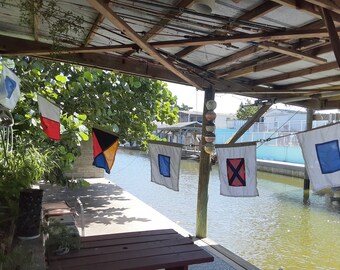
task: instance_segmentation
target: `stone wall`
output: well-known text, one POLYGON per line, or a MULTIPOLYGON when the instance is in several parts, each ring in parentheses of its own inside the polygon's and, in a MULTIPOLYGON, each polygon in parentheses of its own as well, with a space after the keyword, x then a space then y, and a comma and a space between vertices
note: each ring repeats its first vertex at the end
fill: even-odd
POLYGON ((93 145, 92 138, 88 141, 83 141, 81 147, 81 156, 77 158, 74 164, 73 169, 72 171, 65 172, 65 176, 69 177, 82 178, 104 178, 105 173, 104 169, 98 168, 92 165, 93 159, 93 145))

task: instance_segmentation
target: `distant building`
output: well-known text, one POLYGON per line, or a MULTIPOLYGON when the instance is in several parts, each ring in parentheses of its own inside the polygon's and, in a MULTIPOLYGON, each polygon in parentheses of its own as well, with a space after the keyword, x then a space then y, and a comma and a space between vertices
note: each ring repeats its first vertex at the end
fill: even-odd
MULTIPOLYGON (((179 123, 184 122, 189 122, 196 121, 200 123, 204 122, 203 121, 203 114, 202 112, 192 111, 180 111, 179 114, 179 123)), ((233 114, 227 114, 217 113, 215 122, 216 128, 226 128, 226 121, 229 120, 235 120, 236 118, 237 117, 233 114)))

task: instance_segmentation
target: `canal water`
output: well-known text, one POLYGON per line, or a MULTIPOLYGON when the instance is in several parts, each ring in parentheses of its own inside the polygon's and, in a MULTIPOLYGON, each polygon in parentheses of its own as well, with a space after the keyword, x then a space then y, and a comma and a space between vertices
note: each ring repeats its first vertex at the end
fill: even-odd
MULTIPOLYGON (((213 166, 210 177, 208 211, 208 237, 262 269, 274 270, 281 269, 288 270, 315 269, 340 270, 340 205, 336 202, 330 202, 329 194, 319 194, 311 193, 309 202, 303 202, 302 180, 300 179, 258 172, 258 188, 260 196, 255 198, 240 198, 224 197, 219 194, 219 187, 218 166, 213 166)), ((138 151, 119 149, 114 166, 108 178, 181 226, 194 235, 195 231, 198 173, 198 161, 181 160, 180 191, 175 192, 157 184, 150 182, 150 167, 148 155, 138 151)))

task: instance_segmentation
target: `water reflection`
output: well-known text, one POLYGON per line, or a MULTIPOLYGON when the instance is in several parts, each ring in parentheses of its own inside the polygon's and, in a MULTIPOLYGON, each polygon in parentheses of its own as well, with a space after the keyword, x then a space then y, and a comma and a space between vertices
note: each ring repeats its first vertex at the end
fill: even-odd
MULTIPOLYGON (((328 192, 318 195, 311 192, 309 198, 309 204, 304 203, 303 192, 303 180, 295 178, 263 173, 258 173, 258 187, 260 196, 255 198, 234 198, 219 196, 219 182, 217 166, 212 167, 209 189, 208 222, 208 236, 214 240, 262 269, 326 269, 340 269, 340 208, 337 202, 331 204, 328 192)), ((192 233, 195 234, 196 205, 198 174, 198 162, 192 161, 182 161, 181 166, 180 192, 174 192, 163 187, 150 182, 150 169, 148 156, 136 151, 120 150, 117 155, 116 161, 110 179, 177 223, 192 233)))

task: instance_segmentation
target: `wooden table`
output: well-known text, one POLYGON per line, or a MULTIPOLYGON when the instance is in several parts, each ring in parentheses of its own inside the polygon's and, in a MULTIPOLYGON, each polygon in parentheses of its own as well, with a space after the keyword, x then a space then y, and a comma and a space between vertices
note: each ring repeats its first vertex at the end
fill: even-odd
POLYGON ((84 237, 81 238, 81 246, 80 250, 72 251, 68 254, 59 256, 51 254, 46 255, 48 269, 53 270, 64 270, 68 269, 77 270, 85 270, 89 269, 104 270, 133 269, 160 269, 160 268, 181 270, 188 269, 188 265, 214 261, 214 257, 201 248, 194 244, 190 238, 184 237, 171 229, 157 230, 103 235, 84 237))

